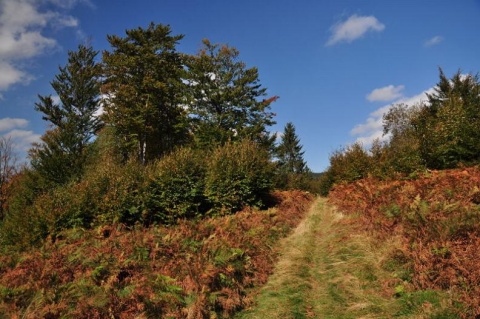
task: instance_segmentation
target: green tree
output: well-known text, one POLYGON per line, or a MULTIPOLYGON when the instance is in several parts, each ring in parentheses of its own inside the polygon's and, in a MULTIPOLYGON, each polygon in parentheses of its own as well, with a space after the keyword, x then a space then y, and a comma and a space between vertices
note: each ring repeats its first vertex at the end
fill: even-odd
POLYGON ((281 170, 290 173, 305 173, 309 171, 305 161, 303 157, 304 153, 303 148, 297 135, 296 134, 294 124, 290 122, 285 125, 284 130, 280 144, 276 147, 276 153, 278 160, 279 165, 281 170))
POLYGON ((42 142, 33 147, 30 152, 31 164, 35 171, 43 177, 47 183, 62 184, 73 178, 81 175, 87 159, 87 147, 95 134, 100 128, 102 124, 95 114, 99 108, 99 67, 95 60, 97 53, 90 46, 80 45, 77 51, 69 51, 68 56, 68 64, 64 67, 59 67, 60 72, 50 84, 58 95, 60 103, 56 103, 51 95, 45 96, 39 96, 40 102, 36 103, 35 109, 43 113, 43 119, 49 122, 51 127, 42 137, 42 142))
POLYGON ((183 67, 181 55, 176 50, 176 46, 182 35, 171 36, 171 27, 152 23, 146 29, 140 28, 127 30, 124 38, 113 35, 108 35, 108 40, 113 49, 111 52, 105 51, 103 55, 104 72, 105 80, 103 87, 103 92, 106 96, 104 109, 106 123, 114 128, 121 144, 124 157, 135 155, 141 163, 145 163, 157 158, 170 151, 176 146, 185 142, 187 138, 187 116, 183 107, 185 94, 184 90, 185 85, 182 81, 183 67))
POLYGON ((355 143, 343 149, 337 150, 330 156, 330 165, 326 171, 324 180, 329 184, 328 188, 338 183, 347 183, 367 177, 372 170, 371 168, 372 164, 371 157, 367 151, 366 151, 361 143, 355 141, 355 143))
POLYGON ((409 106, 402 104, 398 104, 391 107, 387 113, 383 116, 383 129, 384 135, 390 135, 389 141, 381 147, 377 144, 372 146, 371 152, 377 161, 380 148, 384 155, 382 160, 375 165, 379 168, 383 168, 384 172, 389 172, 404 173, 408 174, 420 169, 424 169, 424 161, 421 155, 420 148, 420 136, 417 125, 418 119, 422 111, 422 105, 409 106))
POLYGON ((273 145, 273 138, 267 132, 267 127, 274 124, 273 118, 274 114, 269 111, 271 103, 275 101, 277 97, 262 99, 266 94, 266 88, 262 88, 260 83, 258 69, 254 67, 248 69, 245 63, 238 60, 239 54, 238 50, 227 45, 213 44, 207 40, 203 40, 203 47, 197 55, 185 57, 188 70, 188 79, 190 91, 190 110, 196 144, 203 147, 208 146, 222 145, 229 141, 241 140, 247 137, 270 147, 273 145))
POLYGON ((433 93, 428 95, 428 102, 424 104, 421 115, 416 122, 421 137, 420 142, 421 153, 426 162, 428 167, 437 169, 454 167, 461 163, 477 163, 480 159, 480 104, 480 85, 478 75, 467 74, 463 75, 459 70, 449 80, 440 68, 440 78, 433 93))

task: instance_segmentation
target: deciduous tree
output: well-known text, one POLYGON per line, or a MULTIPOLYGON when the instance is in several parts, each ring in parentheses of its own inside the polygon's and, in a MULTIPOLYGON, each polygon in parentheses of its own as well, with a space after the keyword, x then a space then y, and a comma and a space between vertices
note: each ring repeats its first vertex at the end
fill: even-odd
POLYGON ((157 158, 170 151, 176 146, 185 142, 187 135, 187 118, 184 106, 185 84, 182 81, 183 67, 181 55, 176 51, 176 44, 184 37, 180 35, 172 36, 170 27, 164 25, 151 23, 146 29, 140 28, 125 31, 127 36, 123 37, 112 35, 108 36, 108 40, 112 48, 111 52, 105 51, 103 55, 105 81, 103 87, 103 92, 106 96, 104 111, 106 123, 114 128, 122 146, 125 157, 135 155, 140 161, 144 163, 157 158))
POLYGON ((247 68, 246 64, 238 59, 240 51, 227 45, 213 44, 207 40, 203 40, 203 46, 197 55, 187 57, 186 63, 189 72, 187 77, 191 94, 190 111, 194 126, 193 130, 197 144, 201 146, 210 145, 222 145, 229 141, 241 140, 247 137, 268 146, 272 146, 273 140, 266 128, 274 124, 273 119, 274 115, 270 110, 270 106, 277 98, 276 96, 266 99, 262 98, 266 95, 266 88, 262 88, 257 67, 247 68))

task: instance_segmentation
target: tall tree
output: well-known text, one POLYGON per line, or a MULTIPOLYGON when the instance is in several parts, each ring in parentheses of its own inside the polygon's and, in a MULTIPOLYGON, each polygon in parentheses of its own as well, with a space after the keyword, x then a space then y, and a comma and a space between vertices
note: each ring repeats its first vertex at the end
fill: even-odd
POLYGON ((183 67, 181 55, 176 52, 176 46, 182 35, 171 36, 171 27, 152 23, 146 29, 140 28, 127 30, 124 38, 113 35, 108 35, 108 40, 113 49, 111 52, 105 51, 103 55, 105 83, 102 90, 106 97, 104 109, 106 123, 114 128, 123 148, 124 156, 136 156, 142 163, 155 159, 172 150, 175 146, 184 142, 187 136, 187 120, 186 113, 183 107, 185 94, 184 89, 185 85, 182 81, 183 67))
POLYGON ((258 69, 254 67, 248 69, 245 63, 238 60, 239 54, 238 50, 227 45, 213 44, 207 40, 203 40, 203 46, 197 55, 187 57, 186 62, 188 69, 188 79, 191 96, 190 107, 191 117, 194 124, 194 134, 196 141, 200 146, 211 145, 222 145, 228 141, 232 141, 248 137, 263 144, 270 145, 274 143, 267 131, 267 127, 275 123, 273 119, 274 115, 270 110, 271 103, 275 101, 277 97, 264 99, 267 90, 260 85, 258 69))
POLYGON ((305 161, 303 157, 304 153, 302 150, 303 146, 300 144, 300 140, 296 134, 294 124, 290 122, 285 125, 285 126, 281 141, 276 150, 277 155, 280 168, 284 171, 288 173, 303 173, 308 172, 308 168, 305 161))
POLYGON ((42 137, 42 142, 34 147, 30 152, 32 167, 49 182, 60 184, 80 175, 83 170, 87 155, 86 148, 101 125, 99 118, 95 115, 99 108, 99 70, 99 65, 95 62, 95 58, 98 53, 89 46, 80 45, 77 51, 69 51, 68 56, 68 64, 64 67, 59 67, 60 72, 51 83, 58 96, 60 103, 56 103, 52 96, 39 96, 40 102, 36 103, 35 109, 43 113, 43 119, 49 122, 51 127, 42 137))

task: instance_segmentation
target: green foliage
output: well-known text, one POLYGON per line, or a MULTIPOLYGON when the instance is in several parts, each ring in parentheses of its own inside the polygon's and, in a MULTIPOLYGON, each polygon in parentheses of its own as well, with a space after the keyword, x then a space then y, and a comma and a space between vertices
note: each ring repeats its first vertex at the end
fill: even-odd
POLYGON ((193 56, 186 56, 186 64, 188 69, 187 78, 189 82, 190 110, 193 126, 195 143, 200 147, 213 147, 224 144, 230 141, 235 141, 250 138, 269 147, 272 142, 266 131, 267 127, 274 124, 273 118, 274 114, 269 111, 271 103, 277 99, 277 96, 266 100, 260 98, 266 95, 266 88, 261 87, 257 68, 246 68, 246 64, 238 60, 239 51, 227 45, 212 44, 205 39, 202 47, 198 54, 193 56))
POLYGON ((185 112, 182 106, 185 86, 182 81, 183 69, 181 55, 176 52, 176 46, 182 35, 171 36, 171 27, 152 23, 146 29, 140 28, 127 30, 124 38, 113 35, 108 36, 108 40, 113 49, 112 53, 106 50, 103 55, 103 61, 105 81, 102 89, 106 95, 104 110, 105 121, 114 127, 124 158, 133 156, 143 163, 151 161, 172 150, 180 144, 184 143, 187 136, 186 126, 187 120, 185 112))
POLYGON ((478 128, 480 124, 480 84, 478 75, 467 74, 463 76, 459 70, 449 80, 440 68, 440 79, 435 88, 435 92, 428 95, 428 102, 423 107, 422 114, 416 124, 420 133, 420 147, 422 155, 428 167, 438 169, 451 168, 456 167, 460 164, 475 164, 480 160, 480 134, 478 128))
POLYGON ((281 141, 275 149, 275 155, 278 159, 277 164, 277 169, 275 179, 275 187, 282 189, 293 189, 312 190, 314 181, 306 164, 303 158, 304 151, 302 151, 302 146, 298 137, 295 132, 295 126, 290 122, 285 126, 281 141))
POLYGON ((303 173, 308 172, 308 168, 303 158, 304 151, 302 151, 302 146, 298 137, 295 131, 295 126, 290 122, 286 124, 281 140, 280 144, 276 148, 276 155, 278 159, 279 169, 286 172, 293 173, 303 173))
POLYGON ((360 143, 355 143, 350 146, 342 150, 335 151, 330 157, 330 165, 322 178, 321 185, 322 192, 329 190, 334 184, 338 183, 351 182, 366 177, 371 170, 371 166, 372 164, 370 156, 360 143))
POLYGON ((177 150, 153 164, 152 171, 149 184, 146 190, 147 195, 146 202, 146 210, 149 212, 145 219, 150 222, 170 223, 174 222, 179 218, 192 218, 201 215, 207 210, 206 199, 204 195, 207 152, 203 152, 187 148, 182 148, 177 150))
POLYGON ((37 173, 29 169, 24 169, 17 178, 17 180, 12 190, 12 195, 8 199, 7 209, 3 223, 1 224, 0 239, 0 244, 9 246, 14 245, 21 249, 38 244, 40 239, 46 237, 48 233, 48 227, 43 218, 38 215, 33 206, 37 198, 42 192, 44 188, 44 179, 40 177, 37 173))
POLYGON ((146 168, 138 162, 131 160, 124 164, 116 162, 112 160, 105 159, 104 161, 91 167, 83 182, 84 190, 94 194, 93 202, 96 210, 95 219, 96 224, 121 222, 128 225, 132 225, 143 220, 144 208, 143 204, 145 195, 144 190, 146 186, 146 168))
POLYGON ((99 67, 94 60, 97 54, 92 48, 80 45, 77 51, 69 51, 68 65, 59 68, 60 72, 51 83, 60 100, 60 104, 56 104, 51 96, 39 96, 40 102, 36 103, 36 110, 43 113, 43 119, 49 122, 53 127, 42 136, 42 143, 38 144, 30 151, 31 165, 46 181, 54 186, 66 183, 73 178, 79 178, 83 171, 88 154, 87 147, 95 133, 99 130, 101 124, 99 119, 95 115, 99 107, 98 99, 100 94, 100 86, 98 80, 100 73, 99 67))
POLYGON ((213 214, 219 214, 231 213, 247 206, 264 206, 263 198, 271 189, 273 173, 273 167, 270 161, 268 152, 256 143, 249 140, 245 140, 237 144, 228 143, 224 146, 216 149, 209 160, 205 184, 205 194, 208 200, 213 206, 213 214))

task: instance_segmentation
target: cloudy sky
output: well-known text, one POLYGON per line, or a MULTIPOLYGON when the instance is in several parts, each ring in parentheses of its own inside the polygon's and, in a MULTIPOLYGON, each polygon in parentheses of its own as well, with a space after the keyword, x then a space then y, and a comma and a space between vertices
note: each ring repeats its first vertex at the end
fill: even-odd
POLYGON ((0 0, 0 135, 10 136, 21 156, 49 127, 33 109, 38 95, 54 94, 49 83, 58 72, 58 66, 65 65, 68 51, 87 41, 98 51, 110 49, 105 36, 112 34, 123 36, 126 29, 145 27, 151 22, 169 24, 175 34, 185 34, 177 50, 186 53, 196 53, 204 37, 213 42, 226 43, 239 49, 241 59, 250 67, 255 66, 259 68, 261 82, 270 95, 279 95, 280 99, 272 107, 277 116, 277 123, 271 131, 281 131, 287 122, 293 122, 305 150, 305 158, 313 171, 321 171, 328 166, 328 157, 335 150, 358 140, 367 145, 376 137, 381 137, 383 115, 392 103, 416 103, 425 97, 424 93, 437 83, 439 66, 449 77, 459 69, 466 73, 480 72, 480 0, 406 0, 402 1, 368 0, 345 0, 337 1, 315 0, 245 0, 239 1, 205 0, 0 0))

